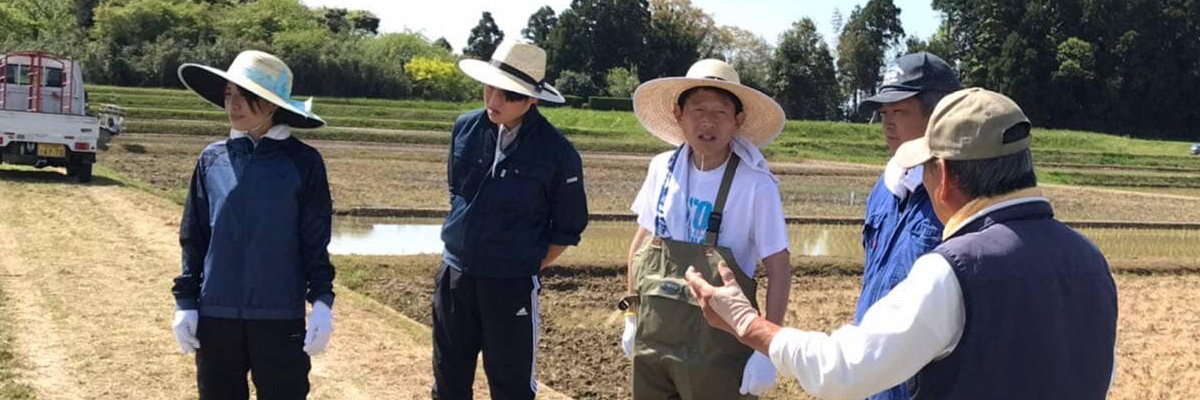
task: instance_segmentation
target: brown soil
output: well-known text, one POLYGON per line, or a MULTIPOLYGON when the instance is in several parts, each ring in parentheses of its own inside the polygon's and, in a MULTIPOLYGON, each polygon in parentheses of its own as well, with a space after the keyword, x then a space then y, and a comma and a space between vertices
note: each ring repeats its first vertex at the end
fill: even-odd
MULTIPOLYGON (((89 185, 70 184, 60 170, 35 171, 5 167, 0 173, 0 283, 8 298, 0 314, 14 339, 14 352, 24 367, 15 379, 32 386, 43 399, 184 399, 196 397, 193 357, 180 355, 170 328, 173 304, 169 286, 179 267, 178 226, 180 207, 164 199, 101 177, 89 185)), ((424 399, 429 398, 431 354, 428 329, 376 301, 339 287, 334 337, 327 352, 313 361, 311 399, 424 399)), ((482 376, 475 385, 481 398, 487 398, 486 383, 482 376)), ((565 398, 547 387, 544 398, 565 398)))
MULTIPOLYGON (((623 322, 613 307, 613 299, 623 291, 623 270, 618 267, 566 267, 552 266, 543 271, 543 332, 539 360, 540 379, 569 395, 581 399, 622 399, 630 397, 628 381, 631 370, 619 350, 619 338, 623 322)), ((1121 299, 1118 344, 1119 362, 1117 379, 1110 393, 1112 399, 1193 398, 1200 396, 1200 344, 1200 334, 1194 328, 1200 325, 1200 292, 1194 288, 1200 283, 1200 275, 1118 275, 1116 279, 1121 299)), ((379 257, 364 273, 364 277, 358 284, 359 290, 424 323, 428 323, 433 276, 437 257, 426 257, 414 263, 413 259, 379 257)), ((861 277, 832 275, 828 276, 795 276, 793 280, 787 326, 828 332, 850 321, 861 281, 861 277)), ((764 399, 809 399, 795 381, 781 378, 764 399)))

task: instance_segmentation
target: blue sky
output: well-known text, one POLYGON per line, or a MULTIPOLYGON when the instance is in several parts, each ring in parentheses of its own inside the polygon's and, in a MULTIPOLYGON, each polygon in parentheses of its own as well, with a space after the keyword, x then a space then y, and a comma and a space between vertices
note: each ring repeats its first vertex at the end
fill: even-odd
MULTIPOLYGON (((524 28, 530 15, 543 5, 549 5, 558 13, 569 5, 571 0, 301 0, 307 5, 313 7, 325 6, 369 10, 381 18, 381 32, 398 32, 406 29, 423 33, 431 39, 445 36, 457 51, 464 47, 470 30, 478 21, 482 11, 490 11, 507 37, 520 37, 520 30, 524 28)), ((781 33, 789 28, 792 23, 805 16, 813 19, 828 43, 832 34, 831 21, 834 10, 838 9, 847 18, 855 5, 865 4, 867 0, 692 0, 694 4, 711 13, 718 24, 739 26, 759 34, 774 44, 781 33)), ((926 38, 934 32, 940 23, 940 14, 931 9, 931 0, 894 0, 901 11, 902 24, 908 34, 926 38)))

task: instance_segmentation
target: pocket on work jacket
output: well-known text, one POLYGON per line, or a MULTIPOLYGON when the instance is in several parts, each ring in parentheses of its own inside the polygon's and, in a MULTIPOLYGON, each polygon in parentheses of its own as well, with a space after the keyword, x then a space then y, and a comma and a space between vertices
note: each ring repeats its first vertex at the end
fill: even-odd
POLYGON ((553 174, 550 169, 537 166, 519 166, 497 169, 493 178, 496 185, 498 194, 497 205, 500 210, 527 216, 535 216, 547 213, 546 189, 553 174))

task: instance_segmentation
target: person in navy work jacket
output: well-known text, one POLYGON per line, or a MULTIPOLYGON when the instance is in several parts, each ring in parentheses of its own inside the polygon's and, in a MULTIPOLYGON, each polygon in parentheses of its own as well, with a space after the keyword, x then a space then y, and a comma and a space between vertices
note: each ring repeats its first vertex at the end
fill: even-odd
MULTIPOLYGON (((942 225, 934 213, 929 196, 922 182, 922 167, 906 170, 890 161, 868 198, 863 231, 863 244, 865 256, 862 291, 856 305, 854 323, 861 323, 866 310, 886 295, 907 276, 914 261, 920 256, 936 247, 941 241, 942 225)), ((920 52, 899 57, 888 70, 879 93, 863 101, 859 108, 860 112, 879 112, 889 150, 892 154, 905 142, 922 137, 934 107, 946 95, 960 88, 959 80, 950 66, 938 57, 928 53, 920 52)), ((871 400, 894 400, 910 398, 907 382, 872 396, 871 400)))
POLYGON ((209 145, 200 155, 191 182, 181 223, 182 273, 174 280, 173 293, 177 304, 173 329, 182 352, 195 354, 200 399, 248 399, 247 372, 252 372, 259 399, 305 399, 309 390, 310 358, 324 351, 333 329, 332 315, 334 270, 327 251, 331 233, 332 205, 324 162, 318 151, 290 135, 289 127, 317 128, 325 122, 311 112, 311 102, 291 101, 292 73, 282 61, 272 55, 257 51, 240 52, 227 71, 189 63, 178 68, 181 82, 207 100, 227 111, 231 127, 230 138, 209 145), (313 304, 306 330, 306 301, 313 304))
POLYGON ((434 384, 432 394, 434 399, 471 399, 477 357, 481 351, 492 399, 533 399, 537 393, 536 354, 539 330, 539 269, 555 260, 569 246, 578 244, 588 216, 580 156, 569 141, 538 112, 537 101, 564 102, 558 91, 544 82, 546 52, 535 46, 506 40, 498 46, 490 61, 464 60, 458 65, 468 75, 484 84, 484 109, 461 115, 454 124, 448 161, 448 178, 451 209, 441 232, 445 246, 433 297, 434 384))

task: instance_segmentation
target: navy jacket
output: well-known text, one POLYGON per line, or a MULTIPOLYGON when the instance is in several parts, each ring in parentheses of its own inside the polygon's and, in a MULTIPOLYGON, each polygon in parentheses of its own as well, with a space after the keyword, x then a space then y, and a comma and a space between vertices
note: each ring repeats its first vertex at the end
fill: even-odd
MULTIPOLYGON (((901 203, 893 193, 889 191, 881 176, 869 197, 863 233, 865 260, 862 291, 857 303, 854 319, 855 323, 859 323, 870 306, 884 297, 901 281, 906 278, 915 260, 938 245, 941 241, 942 225, 934 213, 929 195, 922 185, 907 196, 902 209, 901 203)), ((886 391, 870 396, 873 400, 909 399, 909 389, 905 382, 886 391)))
POLYGON ((444 223, 441 236, 445 246, 443 256, 446 263, 466 274, 494 278, 511 278, 536 275, 550 245, 576 245, 589 220, 580 156, 570 142, 533 107, 527 112, 514 141, 505 151, 506 155, 490 175, 495 154, 498 127, 487 118, 484 110, 476 110, 460 116, 454 124, 448 161, 448 179, 451 210, 444 223))
POLYGON ((181 224, 180 242, 183 248, 182 273, 175 281, 173 292, 179 309, 198 309, 201 316, 242 319, 290 319, 305 318, 305 301, 321 300, 332 307, 334 295, 331 287, 335 272, 327 251, 331 233, 332 203, 323 159, 316 150, 293 137, 282 140, 262 138, 256 148, 250 139, 244 137, 214 142, 202 152, 194 171, 181 224))
POLYGON ((1117 291, 1105 258, 1087 238, 1054 219, 1050 203, 1040 201, 1001 208, 964 226, 934 251, 947 259, 962 289, 965 320, 961 338, 951 354, 924 367, 918 374, 914 399, 1101 399, 1106 397, 1112 373, 1118 314, 1117 291))

